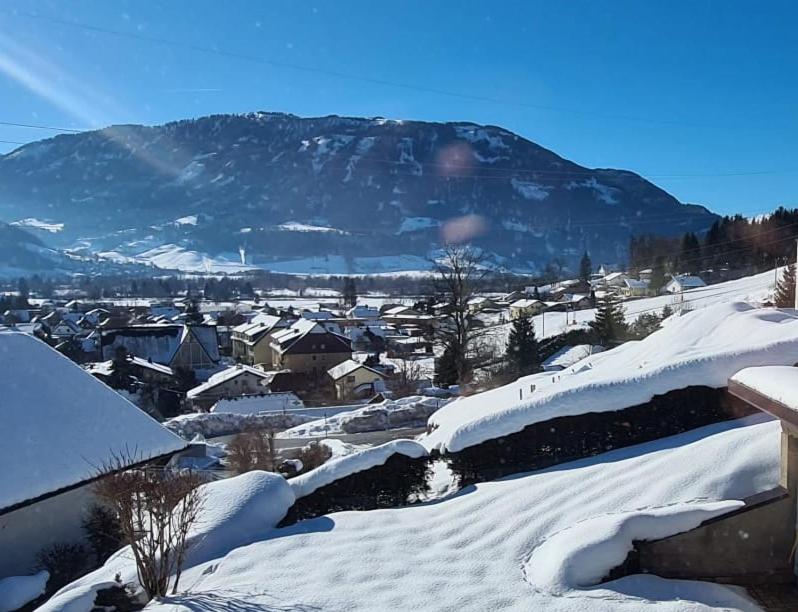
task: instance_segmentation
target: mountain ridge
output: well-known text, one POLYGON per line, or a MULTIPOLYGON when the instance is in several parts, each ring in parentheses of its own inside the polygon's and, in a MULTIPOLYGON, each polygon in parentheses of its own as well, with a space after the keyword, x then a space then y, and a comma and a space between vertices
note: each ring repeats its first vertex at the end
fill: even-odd
POLYGON ((718 217, 700 205, 684 204, 640 175, 627 170, 583 167, 504 128, 467 122, 432 122, 329 116, 308 119, 285 113, 260 112, 216 115, 170 122, 158 126, 122 125, 76 134, 66 134, 26 145, 0 158, 0 218, 10 222, 23 218, 44 219, 63 228, 44 234, 45 242, 83 254, 102 253, 131 258, 170 246, 214 261, 219 258, 245 266, 279 270, 285 262, 340 257, 344 271, 359 273, 363 259, 424 259, 459 223, 458 236, 470 239, 508 269, 533 272, 555 259, 571 267, 585 249, 599 262, 623 262, 630 235, 648 233, 674 234, 705 230, 718 217))

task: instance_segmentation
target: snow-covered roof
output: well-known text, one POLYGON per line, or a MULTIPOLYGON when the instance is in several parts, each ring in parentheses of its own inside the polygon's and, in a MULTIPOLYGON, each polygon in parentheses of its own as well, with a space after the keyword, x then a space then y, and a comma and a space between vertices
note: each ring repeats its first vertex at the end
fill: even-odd
POLYGON ((115 329, 108 329, 103 332, 103 358, 108 359, 113 358, 117 347, 123 347, 132 355, 163 364, 170 364, 180 346, 191 332, 213 362, 218 362, 220 358, 216 328, 212 326, 189 326, 178 324, 167 324, 165 325, 138 325, 115 329))
POLYGON ((685 275, 674 277, 667 285, 676 285, 684 289, 691 288, 697 288, 706 286, 706 284, 699 276, 685 275))
POLYGON ((3 468, 0 472, 0 510, 80 483, 96 476, 98 469, 110 463, 115 456, 134 454, 133 461, 146 460, 182 449, 187 443, 170 432, 138 408, 65 357, 34 337, 16 332, 0 332, 0 387, 2 391, 3 443, 0 447, 3 468))
POLYGON ((602 351, 604 347, 585 344, 573 346, 567 345, 563 347, 543 362, 542 365, 544 369, 564 369, 591 355, 602 351))
POLYGON ((262 370, 242 364, 237 364, 214 374, 209 377, 207 381, 191 389, 187 393, 187 398, 195 397, 209 391, 214 388, 239 376, 246 374, 253 375, 263 379, 267 378, 266 373, 262 370))
POLYGON ((649 285, 649 280, 640 280, 628 278, 624 278, 624 284, 630 289, 647 289, 649 285))
POLYGON ((338 380, 350 374, 358 369, 363 368, 381 377, 385 375, 377 371, 351 359, 349 359, 329 369, 326 373, 334 380, 338 380))
POLYGON ((294 392, 274 392, 255 395, 221 399, 210 408, 210 413, 247 414, 255 414, 301 408, 305 405, 294 392))
POLYGON ((431 417, 430 422, 434 429, 423 441, 430 449, 437 448, 452 452, 519 431, 529 425, 557 417, 616 410, 647 403, 653 396, 695 385, 719 388, 726 386, 728 378, 743 368, 756 365, 793 365, 798 354, 798 320, 792 312, 754 307, 744 302, 721 303, 671 318, 663 328, 640 341, 626 343, 614 349, 595 355, 559 373, 553 382, 550 373, 529 376, 494 390, 462 399, 443 408, 431 417))
POLYGON ((614 280, 619 279, 625 276, 626 275, 622 272, 612 272, 603 277, 605 281, 610 281, 614 280))
POLYGON ((544 305, 542 301, 529 298, 531 299, 520 299, 515 301, 510 304, 510 307, 520 309, 532 307, 538 305, 544 305))

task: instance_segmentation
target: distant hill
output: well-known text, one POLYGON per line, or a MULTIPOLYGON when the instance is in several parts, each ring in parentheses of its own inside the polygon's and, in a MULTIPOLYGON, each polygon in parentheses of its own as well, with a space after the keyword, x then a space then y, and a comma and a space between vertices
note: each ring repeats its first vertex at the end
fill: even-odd
POLYGON ((624 170, 584 168, 503 128, 465 123, 439 123, 338 117, 302 118, 277 112, 240 115, 220 115, 150 127, 129 125, 53 138, 28 145, 0 158, 0 218, 6 221, 26 220, 48 244, 74 248, 83 253, 101 252, 119 262, 150 260, 163 267, 240 269, 243 265, 297 272, 372 272, 423 267, 431 248, 440 243, 442 227, 465 232, 509 270, 534 271, 555 258, 571 266, 586 249, 597 263, 625 261, 630 235, 645 233, 676 234, 707 229, 716 217, 704 207, 684 204, 640 176, 624 170), (460 217, 460 224, 445 225, 460 217))

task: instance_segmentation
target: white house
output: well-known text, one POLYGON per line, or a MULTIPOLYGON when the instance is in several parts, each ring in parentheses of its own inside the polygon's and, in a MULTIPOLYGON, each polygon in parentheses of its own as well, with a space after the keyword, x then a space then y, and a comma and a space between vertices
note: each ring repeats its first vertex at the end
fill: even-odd
POLYGON ((265 389, 262 384, 268 377, 265 371, 249 366, 241 364, 237 364, 212 375, 206 382, 189 390, 186 395, 194 410, 206 410, 215 404, 219 399, 262 393, 265 389))
POLYGON ((85 535, 80 524, 93 499, 92 485, 103 468, 120 460, 127 466, 168 457, 187 447, 188 443, 165 428, 127 400, 40 340, 26 334, 0 331, 0 386, 2 390, 3 440, 0 450, 3 468, 0 472, 0 550, 10 554, 0 554, 0 577, 28 574, 40 550, 58 543, 83 543, 85 535))
POLYGON ((679 276, 674 276, 664 287, 663 291, 669 293, 680 293, 686 290, 698 288, 707 286, 706 284, 700 277, 692 275, 683 275, 679 276))

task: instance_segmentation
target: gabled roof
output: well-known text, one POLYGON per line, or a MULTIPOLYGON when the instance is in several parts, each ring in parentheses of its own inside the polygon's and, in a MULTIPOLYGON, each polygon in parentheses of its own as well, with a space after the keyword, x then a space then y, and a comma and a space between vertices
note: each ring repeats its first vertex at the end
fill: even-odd
POLYGON ((690 288, 703 287, 707 285, 700 277, 691 275, 674 276, 669 284, 673 283, 677 284, 683 288, 690 288))
POLYGON ((299 319, 288 328, 275 333, 272 337, 272 341, 271 346, 276 348, 283 353, 288 350, 301 339, 310 335, 326 335, 331 338, 340 342, 345 345, 345 350, 351 350, 351 345, 348 339, 338 334, 331 332, 318 323, 304 319, 299 319))
POLYGON ((207 392, 220 385, 236 378, 244 374, 251 374, 263 379, 268 379, 267 373, 262 370, 241 364, 238 364, 214 374, 204 383, 187 391, 187 397, 195 397, 207 392))
POLYGON ((115 456, 130 459, 130 464, 162 456, 185 448, 187 444, 127 400, 38 339, 22 333, 0 332, 0 388, 4 389, 2 406, 4 439, 0 452, 3 468, 0 472, 0 512, 61 490, 71 488, 96 477, 98 470, 112 462, 115 456))
POLYGON ((247 336, 251 341, 256 339, 264 334, 268 333, 275 329, 284 328, 288 326, 288 322, 284 319, 280 317, 266 314, 259 314, 254 317, 248 322, 244 323, 233 328, 234 332, 247 336))
POLYGON ((149 325, 140 325, 104 330, 102 335, 103 357, 107 359, 113 357, 113 353, 116 347, 122 346, 132 355, 166 365, 170 364, 182 344, 187 338, 189 334, 193 335, 212 361, 218 362, 220 358, 218 347, 218 340, 215 327, 209 326, 188 326, 180 324, 153 324, 149 325))
POLYGON ((327 371, 328 375, 334 380, 338 380, 348 375, 361 368, 363 368, 383 378, 385 377, 384 373, 379 372, 363 364, 350 359, 349 359, 331 368, 327 371))
POLYGON ((544 305, 544 303, 540 300, 533 299, 520 299, 513 302, 510 305, 511 308, 528 308, 537 304, 544 305))
POLYGON ((649 280, 639 280, 628 278, 624 279, 624 280, 625 285, 630 289, 647 289, 649 286, 649 280))

